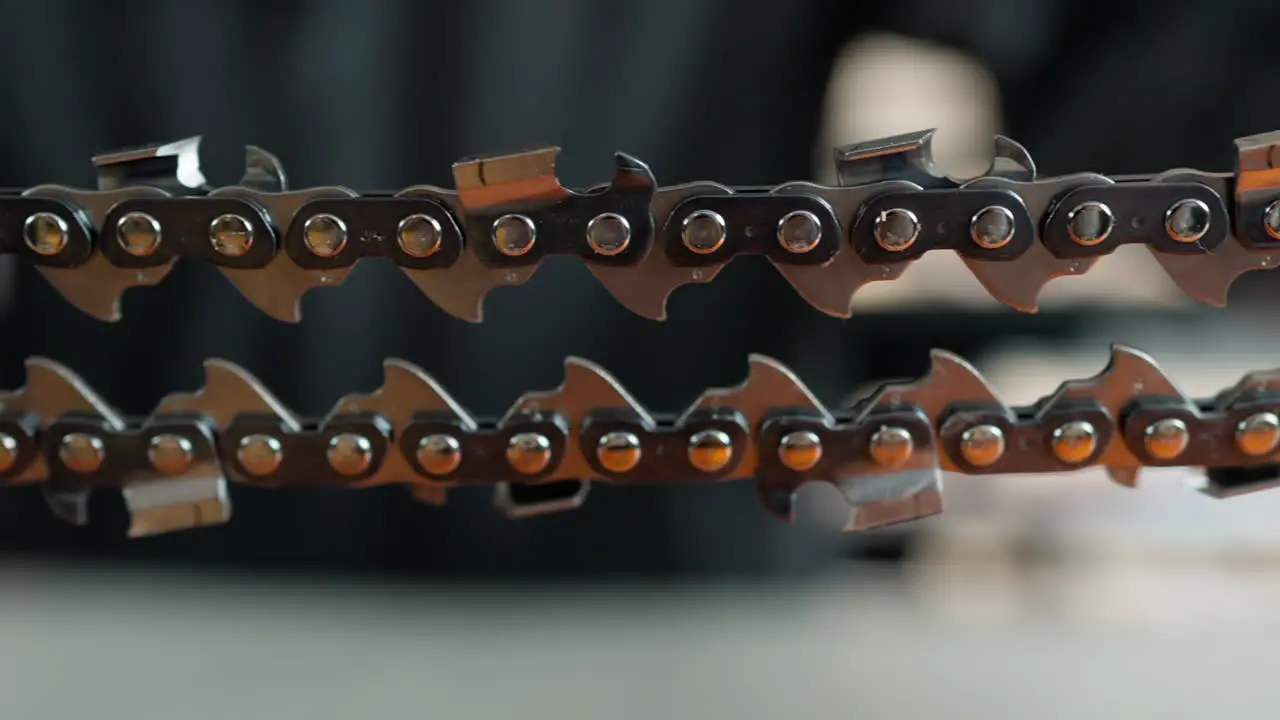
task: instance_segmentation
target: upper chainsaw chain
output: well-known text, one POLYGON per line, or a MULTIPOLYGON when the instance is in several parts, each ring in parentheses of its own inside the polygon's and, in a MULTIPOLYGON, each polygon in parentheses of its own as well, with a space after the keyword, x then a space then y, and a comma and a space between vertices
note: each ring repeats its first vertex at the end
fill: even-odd
POLYGON ((1039 179, 1029 152, 1010 139, 997 136, 992 167, 981 177, 961 181, 936 173, 930 151, 932 130, 836 148, 837 186, 790 182, 769 188, 733 188, 707 181, 660 188, 645 163, 619 152, 611 182, 579 192, 562 186, 555 174, 556 148, 465 160, 453 166, 455 190, 422 185, 384 194, 331 186, 289 191, 279 160, 259 147, 247 148, 245 175, 236 187, 209 188, 199 168, 199 138, 98 156, 96 191, 49 184, 0 194, 0 253, 14 253, 33 264, 74 306, 102 320, 117 320, 125 289, 158 284, 180 257, 214 263, 251 303, 280 321, 298 321, 302 296, 311 288, 338 285, 362 258, 389 258, 430 298, 452 316, 479 322, 490 289, 526 283, 545 257, 576 255, 622 305, 645 317, 663 320, 669 294, 685 284, 708 282, 737 255, 764 255, 812 306, 832 316, 849 317, 857 290, 870 282, 893 280, 928 251, 955 251, 993 297, 1019 311, 1034 312, 1041 288, 1056 276, 1079 275, 1122 244, 1144 244, 1185 294, 1204 304, 1224 305, 1232 281, 1247 271, 1275 266, 1280 239, 1280 131, 1237 140, 1233 174, 1176 169, 1149 176, 1109 177, 1094 172, 1039 179))
POLYGON ((403 483, 422 501, 442 504, 450 487, 495 486, 498 505, 513 516, 532 515, 579 506, 593 481, 622 485, 703 483, 751 479, 767 512, 789 520, 797 489, 813 481, 836 486, 850 506, 848 530, 882 527, 941 513, 943 474, 1055 473, 1102 465, 1116 482, 1134 487, 1142 467, 1197 467, 1209 469, 1202 490, 1220 498, 1280 483, 1280 369, 1251 373, 1213 398, 1188 399, 1145 353, 1117 344, 1105 369, 1091 377, 1066 382, 1027 408, 1004 404, 972 366, 950 352, 934 351, 929 373, 915 381, 885 384, 847 407, 827 408, 787 368, 767 357, 751 356, 747 380, 736 387, 707 390, 680 414, 662 416, 646 409, 603 369, 586 360, 569 358, 559 388, 522 395, 499 419, 475 419, 424 371, 399 360, 386 361, 383 385, 372 393, 343 396, 323 418, 300 418, 249 373, 223 360, 208 361, 202 390, 168 396, 145 418, 124 418, 69 369, 45 358, 28 359, 26 386, 0 395, 0 485, 42 484, 53 512, 70 522, 85 523, 90 490, 119 488, 132 515, 131 535, 138 536, 225 522, 230 517, 229 480, 263 487, 319 486, 356 488, 403 483))

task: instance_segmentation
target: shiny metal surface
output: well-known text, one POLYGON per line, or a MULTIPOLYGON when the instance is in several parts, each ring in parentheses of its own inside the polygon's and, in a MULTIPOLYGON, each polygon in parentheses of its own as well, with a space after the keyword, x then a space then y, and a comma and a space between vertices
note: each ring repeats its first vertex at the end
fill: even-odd
POLYGON ((158 220, 149 214, 141 212, 131 212, 124 215, 117 226, 116 239, 121 248, 131 255, 138 257, 145 257, 154 253, 159 247, 162 241, 162 229, 158 220))
POLYGON ((439 250, 441 243, 441 235, 443 231, 439 221, 429 215, 419 214, 412 214, 400 221, 397 230, 397 241, 401 250, 411 257, 420 258, 428 257, 439 250))
POLYGON ((589 246, 597 254, 608 257, 616 256, 626 250, 630 243, 631 237, 631 229, 628 220, 624 217, 615 213, 603 213, 592 218, 587 224, 586 233, 589 246))
POLYGON ((1144 429, 1143 441, 1146 452, 1158 460, 1171 461, 1182 455, 1190 443, 1190 434, 1186 425, 1182 420, 1175 418, 1166 418, 1153 423, 1144 429))
POLYGON ((1076 465, 1084 462, 1093 455, 1097 447, 1097 429, 1087 421, 1080 420, 1066 423, 1055 428, 1050 439, 1050 447, 1054 456, 1060 461, 1069 465, 1076 465))
POLYGON ((431 434, 423 437, 418 443, 415 456, 418 463, 425 471, 433 475, 443 476, 452 473, 460 466, 462 459, 462 450, 459 442, 455 436, 444 434, 431 434))
POLYGON ((1209 231, 1211 219, 1210 209, 1204 202, 1197 199, 1181 200, 1171 206, 1166 212, 1164 219, 1164 226, 1167 234, 1173 239, 1182 243, 1193 243, 1201 239, 1209 231))
POLYGON ((910 432, 904 428, 892 426, 887 426, 879 429, 871 437, 869 443, 869 452, 873 460, 878 464, 887 468, 891 468, 901 465, 909 460, 914 449, 914 440, 910 432))
POLYGON ((979 468, 991 466, 1003 457, 1006 449, 1006 443, 1003 431, 998 426, 987 424, 981 424, 967 429, 962 433, 959 448, 964 460, 971 465, 979 468))
POLYGON ((601 466, 610 472, 619 473, 625 473, 636 467, 642 458, 643 450, 639 438, 633 433, 622 431, 612 431, 601 436, 596 449, 596 457, 601 466))
POLYGON ((823 448, 820 437, 811 431, 795 431, 783 436, 779 442, 778 457, 783 466, 795 472, 805 472, 811 470, 822 460, 823 448))
POLYGON ((822 230, 820 222, 813 213, 806 211, 792 211, 779 220, 777 232, 777 239, 782 248, 792 253, 801 254, 811 251, 820 243, 822 236, 822 230))
POLYGON ((687 454, 690 465, 696 470, 706 473, 718 472, 727 466, 733 460, 734 450, 732 440, 729 435, 719 430, 703 430, 689 437, 687 454))
POLYGON ((1275 452, 1280 443, 1280 416, 1271 412, 1261 412, 1249 416, 1239 422, 1236 428, 1235 437, 1235 442, 1242 452, 1254 457, 1266 456, 1275 452))
POLYGON ((84 433, 73 433, 65 436, 58 449, 58 457, 63 466, 75 473, 87 474, 95 472, 101 467, 105 459, 105 447, 101 438, 95 435, 84 433))
POLYGON ((708 210, 699 210, 689 215, 682 221, 681 230, 682 240, 686 248, 692 252, 703 255, 712 253, 718 250, 724 244, 727 230, 725 220, 718 213, 708 210))
POLYGON ((1086 202, 1072 209, 1067 215, 1067 225, 1070 236, 1074 242, 1081 246, 1090 247, 1095 246, 1105 241, 1110 235, 1114 227, 1115 221, 1114 215, 1108 206, 1099 202, 1086 202))
POLYGON ((148 459, 152 467, 160 473, 174 475, 185 473, 189 470, 194 459, 193 453, 194 449, 191 441, 181 435, 161 434, 153 437, 149 444, 148 451, 148 459))
POLYGON ((346 247, 348 239, 348 232, 346 224, 339 218, 330 214, 320 214, 309 217, 304 223, 303 230, 305 246, 314 254, 319 257, 326 258, 335 256, 346 247))
POLYGON ((243 470, 251 475, 260 476, 270 475, 278 469, 283 459, 282 446, 279 440, 273 436, 262 434, 255 434, 244 437, 237 447, 236 458, 243 470))
POLYGON ((347 476, 357 476, 366 471, 372 463, 373 457, 373 446, 369 439, 363 435, 352 433, 339 433, 331 438, 326 451, 326 458, 330 467, 340 474, 347 476))
POLYGON ((877 243, 881 248, 893 252, 905 251, 914 243, 920 233, 920 221, 912 211, 900 208, 894 208, 880 213, 874 221, 873 232, 877 243))
POLYGON ((55 214, 42 212, 31 215, 24 221, 23 232, 25 244, 34 252, 43 256, 54 256, 61 252, 67 244, 69 228, 66 222, 59 216, 55 214))
POLYGON ((985 249, 997 249, 1006 245, 1013 239, 1015 228, 1015 220, 1012 212, 1003 206, 991 206, 978 211, 970 221, 970 236, 977 245, 985 249))
POLYGON ((254 228, 251 221, 239 215, 231 214, 225 214, 219 216, 212 221, 209 231, 210 244, 217 253, 230 257, 241 257, 250 250, 254 241, 254 228))
POLYGON ((513 435, 508 443, 505 454, 508 464, 519 473, 527 475, 535 475, 543 471, 550 465, 552 458, 552 450, 550 440, 542 433, 527 432, 513 435))

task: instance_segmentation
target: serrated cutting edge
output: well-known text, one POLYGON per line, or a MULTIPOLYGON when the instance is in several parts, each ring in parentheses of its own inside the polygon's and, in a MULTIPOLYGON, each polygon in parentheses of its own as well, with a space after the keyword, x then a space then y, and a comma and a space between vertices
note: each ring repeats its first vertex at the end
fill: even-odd
MULTIPOLYGON (((326 416, 326 420, 343 413, 376 413, 385 417, 392 427, 392 438, 399 438, 416 413, 435 413, 451 415, 467 432, 475 430, 476 422, 447 392, 435 379, 418 367, 398 359, 390 359, 384 362, 384 379, 381 387, 369 394, 352 394, 340 398, 326 416)), ((390 452, 375 473, 359 484, 365 486, 403 483, 410 484, 412 494, 418 501, 439 505, 444 504, 448 492, 442 484, 417 484, 418 477, 402 452, 390 452)))
MULTIPOLYGON (((1121 344, 1112 344, 1110 359, 1105 368, 1093 377, 1063 382, 1056 391, 1042 402, 1041 407, 1048 408, 1061 399, 1081 398, 1095 400, 1117 423, 1122 419, 1125 406, 1136 394, 1182 398, 1187 398, 1161 370, 1155 360, 1140 350, 1121 344)), ((1142 462, 1120 438, 1113 438, 1093 464, 1104 466, 1113 481, 1126 487, 1136 487, 1142 462)))
MULTIPOLYGON (((95 250, 83 265, 73 268, 38 266, 37 270, 71 305, 97 319, 106 322, 118 322, 121 318, 121 300, 125 291, 134 287, 155 286, 165 278, 176 262, 176 258, 163 265, 146 268, 123 268, 112 265, 101 252, 95 250)), ((126 199, 168 197, 168 193, 157 188, 138 186, 109 191, 88 191, 53 185, 31 187, 23 196, 46 198, 64 201, 80 207, 95 227, 100 227, 113 206, 126 199)), ((101 238, 105 242, 112 242, 114 238, 101 238)))
MULTIPOLYGON (((222 273, 250 303, 274 319, 289 323, 301 322, 301 305, 304 295, 313 288, 339 286, 354 269, 355 265, 331 269, 317 270, 299 267, 285 251, 279 249, 265 267, 250 269, 219 267, 222 273)), ((276 228, 288 228, 303 205, 310 201, 324 199, 344 199, 358 196, 353 190, 339 187, 324 187, 284 193, 264 193, 252 188, 235 186, 222 188, 209 193, 210 197, 227 197, 247 200, 264 208, 276 228)))

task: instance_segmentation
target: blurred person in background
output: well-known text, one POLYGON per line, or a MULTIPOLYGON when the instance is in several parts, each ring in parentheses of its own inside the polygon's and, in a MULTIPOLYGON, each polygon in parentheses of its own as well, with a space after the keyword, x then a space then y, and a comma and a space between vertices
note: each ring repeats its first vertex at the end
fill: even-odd
MULTIPOLYGON (((834 61, 848 43, 872 32, 887 32, 957 49, 976 59, 996 81, 1002 130, 1029 147, 1043 175, 1077 171, 1145 172, 1173 165, 1229 168, 1231 138, 1273 129, 1280 114, 1265 81, 1279 69, 1269 33, 1280 11, 1242 2, 907 0, 901 2, 678 0, 626 3, 393 0, 154 1, 0 0, 0 90, 8 101, 0 120, 0 185, 92 184, 89 156, 108 149, 203 134, 207 176, 216 185, 235 181, 243 143, 262 145, 282 158, 293 186, 338 185, 365 189, 451 183, 450 164, 462 156, 551 143, 562 146, 558 174, 566 185, 587 186, 607 179, 613 151, 624 150, 648 162, 662 185, 707 179, 743 186, 814 177, 813 159, 834 61)), ((520 393, 558 385, 565 355, 586 356, 612 371, 642 402, 659 411, 679 410, 706 387, 737 384, 744 376, 748 352, 765 352, 792 366, 824 400, 837 401, 866 380, 922 372, 932 345, 972 355, 1003 332, 1068 333, 1085 315, 1018 316, 1005 308, 959 317, 943 309, 910 317, 888 311, 840 321, 815 312, 764 262, 739 261, 710 284, 677 290, 663 324, 625 312, 578 263, 548 262, 525 287, 491 293, 480 326, 457 321, 436 308, 391 266, 367 262, 339 288, 309 293, 300 325, 284 325, 256 311, 211 267, 180 263, 160 286, 127 293, 120 323, 98 323, 72 308, 30 268, 3 265, 10 293, 0 314, 0 387, 21 385, 23 358, 39 353, 67 363, 123 411, 144 415, 166 393, 198 387, 205 357, 241 363, 298 412, 320 415, 341 395, 378 387, 384 357, 401 357, 426 369, 477 415, 499 415, 520 393)), ((415 505, 401 489, 272 492, 236 487, 233 522, 217 528, 127 543, 109 522, 75 530, 50 518, 36 489, 11 490, 0 505, 0 540, 5 548, 286 568, 392 571, 426 575, 773 573, 820 569, 841 551, 825 535, 775 522, 758 508, 749 483, 710 487, 596 488, 582 511, 523 521, 506 521, 476 492, 459 492, 444 510, 415 505)))

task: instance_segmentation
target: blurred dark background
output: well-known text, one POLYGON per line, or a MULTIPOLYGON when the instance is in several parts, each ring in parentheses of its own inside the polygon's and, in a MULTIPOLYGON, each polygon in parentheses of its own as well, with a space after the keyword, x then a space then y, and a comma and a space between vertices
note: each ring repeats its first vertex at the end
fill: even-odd
MULTIPOLYGON (((363 189, 451 183, 450 164, 462 156, 551 142, 564 147, 558 170, 565 184, 589 185, 606 179, 612 152, 621 149, 646 159, 664 185, 706 178, 744 186, 812 178, 833 103, 830 91, 841 52, 861 37, 887 33, 960 52, 994 82, 997 128, 1028 146, 1044 175, 1077 171, 1146 172, 1177 166, 1229 169, 1232 138, 1274 128, 1279 96, 1263 91, 1280 66, 1272 47, 1277 6, 1256 2, 938 0, 848 1, 652 0, 644 3, 393 0, 0 0, 0 186, 93 183, 89 156, 107 149, 198 134, 205 136, 206 175, 217 185, 236 180, 243 143, 263 145, 282 158, 294 187, 335 183, 363 189)), ((679 290, 664 324, 630 316, 576 263, 548 263, 526 287, 491 294, 482 326, 456 321, 437 309, 392 267, 366 263, 338 289, 308 294, 299 326, 277 323, 254 309, 212 268, 180 264, 160 286, 126 294, 122 322, 103 325, 76 312, 30 269, 5 266, 11 292, 0 315, 0 387, 22 384, 24 357, 41 353, 68 364, 125 412, 144 414, 166 393, 198 387, 207 356, 240 362, 299 412, 320 414, 340 395, 378 386, 383 357, 398 356, 423 366, 477 414, 499 414, 522 392, 558 385, 564 355, 577 354, 604 364, 654 410, 676 411, 707 387, 742 380, 748 352, 764 352, 792 365, 824 400, 838 401, 869 380, 920 373, 933 346, 976 357, 1010 335, 1068 340, 1096 325, 1090 299, 1028 317, 995 305, 972 311, 949 303, 898 310, 892 301, 845 322, 810 310, 766 263, 743 260, 712 283, 679 290)), ((278 492, 234 488, 235 517, 226 527, 132 542, 122 540, 118 500, 99 497, 92 527, 75 529, 51 519, 35 489, 8 491, 0 501, 0 549, 183 564, 464 577, 759 575, 809 572, 842 555, 894 555, 910 535, 894 532, 837 541, 805 527, 786 527, 761 513, 748 484, 702 488, 595 489, 584 511, 509 522, 478 492, 459 492, 444 510, 413 504, 401 490, 278 492)), ((873 115, 937 87, 902 64, 866 84, 858 108, 873 115)))

